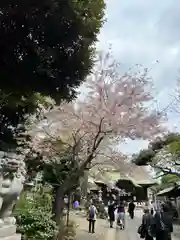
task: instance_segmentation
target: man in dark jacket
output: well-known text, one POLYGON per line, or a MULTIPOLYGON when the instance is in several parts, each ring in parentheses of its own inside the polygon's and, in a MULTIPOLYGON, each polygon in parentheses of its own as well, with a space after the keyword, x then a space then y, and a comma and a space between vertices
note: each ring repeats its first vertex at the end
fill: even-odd
POLYGON ((153 240, 153 238, 150 234, 149 231, 150 227, 153 223, 153 217, 148 208, 144 209, 144 214, 142 218, 142 225, 144 229, 145 236, 145 240, 153 240))
POLYGON ((135 205, 133 201, 132 200, 129 204, 128 211, 130 215, 130 216, 133 220, 134 216, 135 205))
POLYGON ((113 228, 113 224, 115 220, 115 213, 116 207, 114 202, 112 201, 111 201, 108 207, 109 223, 110 221, 110 228, 113 228))
POLYGON ((163 204, 162 206, 162 210, 156 213, 154 217, 154 221, 156 234, 156 240, 171 240, 171 234, 173 231, 172 219, 172 215, 170 210, 167 204, 163 204))

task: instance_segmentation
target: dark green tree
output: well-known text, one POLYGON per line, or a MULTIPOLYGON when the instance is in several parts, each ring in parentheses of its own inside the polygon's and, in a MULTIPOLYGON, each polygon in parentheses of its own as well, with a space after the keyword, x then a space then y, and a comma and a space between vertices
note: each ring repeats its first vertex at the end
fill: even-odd
POLYGON ((169 152, 174 154, 176 152, 177 154, 180 150, 180 134, 178 133, 169 133, 162 138, 158 138, 152 142, 150 142, 149 147, 148 149, 144 149, 139 152, 138 154, 134 155, 133 160, 132 160, 135 164, 139 166, 148 165, 151 163, 152 163, 153 159, 157 153, 168 146, 168 148, 169 152))
MULTIPOLYGON (((47 96, 53 98, 57 104, 63 100, 71 101, 76 95, 76 89, 90 72, 93 64, 94 44, 97 39, 97 35, 103 23, 104 10, 105 6, 104 0, 69 0, 65 1, 59 0, 29 0, 25 1, 21 0, 3 0, 0 4, 0 53, 0 90, 5 96, 0 107, 0 138, 1 142, 10 142, 13 138, 11 137, 19 132, 20 123, 24 123, 28 115, 35 112, 42 99, 47 96)), ((12 146, 17 142, 11 141, 12 146)), ((1 144, 1 149, 5 146, 1 144)))
POLYGON ((167 187, 171 186, 180 181, 180 177, 176 176, 178 175, 166 174, 168 175, 162 176, 161 181, 161 185, 165 185, 163 186, 167 187))
POLYGON ((134 156, 132 161, 137 165, 139 166, 148 165, 152 166, 156 171, 158 176, 161 175, 166 175, 174 177, 175 176, 178 178, 180 175, 180 134, 178 133, 169 133, 162 138, 158 138, 158 139, 150 143, 148 149, 141 150, 138 154, 134 156))

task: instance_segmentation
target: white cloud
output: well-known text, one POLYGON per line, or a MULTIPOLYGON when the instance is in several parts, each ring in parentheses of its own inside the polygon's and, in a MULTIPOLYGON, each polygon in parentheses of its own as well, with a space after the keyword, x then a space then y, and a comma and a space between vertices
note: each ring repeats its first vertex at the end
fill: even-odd
MULTIPOLYGON (((178 75, 177 69, 179 68, 180 50, 180 26, 179 28, 180 17, 179 13, 180 9, 180 0, 166 0, 162 2, 153 0, 149 1, 139 0, 107 0, 107 9, 106 13, 107 21, 102 29, 99 38, 98 48, 103 49, 107 49, 109 44, 112 44, 112 50, 116 59, 121 62, 124 68, 130 67, 134 64, 141 63, 147 67, 152 68, 151 72, 156 89, 156 101, 159 109, 164 109, 171 102, 174 93, 173 90, 175 86, 178 75)), ((141 141, 132 141, 127 144, 122 146, 125 152, 133 152, 147 146, 147 142, 141 141)), ((174 125, 179 126, 179 116, 173 112, 169 110, 169 120, 167 124, 171 129, 174 129, 174 125)))
POLYGON ((119 149, 122 151, 124 152, 122 153, 128 154, 132 154, 137 153, 142 149, 146 149, 148 146, 148 141, 138 140, 128 140, 128 141, 122 144, 121 144, 119 149))

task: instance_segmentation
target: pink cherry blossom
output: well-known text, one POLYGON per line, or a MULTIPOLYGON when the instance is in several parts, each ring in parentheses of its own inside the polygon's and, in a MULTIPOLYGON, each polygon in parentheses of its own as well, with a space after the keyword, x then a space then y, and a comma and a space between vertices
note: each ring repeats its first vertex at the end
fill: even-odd
POLYGON ((154 109, 148 107, 149 102, 153 100, 153 96, 151 94, 153 84, 147 68, 143 68, 140 64, 136 66, 125 73, 121 74, 121 66, 115 62, 111 55, 108 53, 104 55, 101 54, 93 69, 92 73, 87 79, 85 86, 87 90, 86 98, 82 100, 80 98, 70 103, 62 103, 57 112, 58 118, 56 135, 63 139, 66 135, 66 141, 78 141, 80 155, 87 154, 87 148, 93 159, 96 156, 97 152, 106 150, 107 145, 118 144, 128 138, 133 139, 152 139, 162 132, 161 123, 163 119, 161 114, 154 109))

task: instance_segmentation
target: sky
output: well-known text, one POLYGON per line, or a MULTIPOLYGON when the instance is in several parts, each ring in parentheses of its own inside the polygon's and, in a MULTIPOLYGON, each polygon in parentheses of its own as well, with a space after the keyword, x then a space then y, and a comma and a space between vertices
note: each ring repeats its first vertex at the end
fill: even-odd
MULTIPOLYGON (((142 64, 150 69, 151 69, 150 74, 153 78, 155 89, 155 107, 159 110, 167 109, 168 119, 167 126, 172 130, 180 130, 179 126, 179 115, 169 105, 172 101, 175 93, 176 83, 179 76, 178 70, 180 67, 180 7, 180 0, 166 0, 162 1, 152 0, 106 0, 107 4, 106 15, 107 20, 100 32, 97 48, 101 50, 107 50, 109 45, 111 44, 114 57, 120 62, 122 67, 126 69, 136 64, 142 64)), ((125 144, 121 145, 121 150, 126 153, 136 153, 141 149, 147 147, 148 142, 144 141, 130 141, 125 144)))

